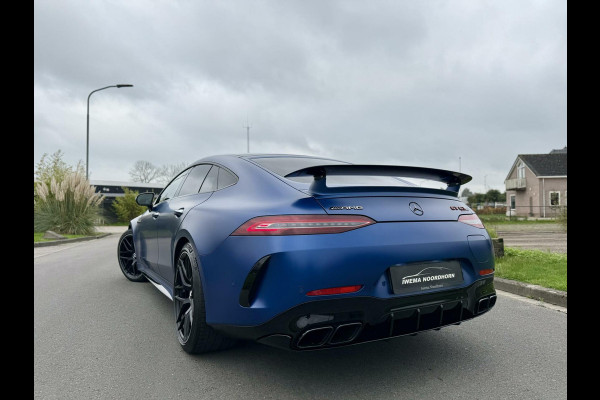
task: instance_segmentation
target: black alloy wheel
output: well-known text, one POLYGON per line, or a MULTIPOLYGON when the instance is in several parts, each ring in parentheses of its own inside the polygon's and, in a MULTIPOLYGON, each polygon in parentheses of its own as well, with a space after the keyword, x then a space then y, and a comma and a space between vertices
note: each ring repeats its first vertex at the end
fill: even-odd
POLYGON ((137 268, 137 259, 133 239, 132 229, 129 229, 121 235, 118 244, 117 252, 118 260, 121 270, 125 277, 131 281, 138 282, 146 281, 145 277, 137 268))
POLYGON ((233 339, 222 335, 206 323, 206 313, 202 283, 199 272, 198 261, 191 243, 186 243, 180 251, 175 261, 175 273, 173 298, 175 315, 175 324, 178 339, 184 351, 191 354, 198 354, 232 347, 237 342, 233 339))
POLYGON ((178 257, 175 272, 174 297, 176 321, 176 327, 179 340, 183 346, 188 342, 192 328, 194 307, 193 296, 193 288, 192 284, 193 280, 190 253, 186 251, 182 251, 178 257))

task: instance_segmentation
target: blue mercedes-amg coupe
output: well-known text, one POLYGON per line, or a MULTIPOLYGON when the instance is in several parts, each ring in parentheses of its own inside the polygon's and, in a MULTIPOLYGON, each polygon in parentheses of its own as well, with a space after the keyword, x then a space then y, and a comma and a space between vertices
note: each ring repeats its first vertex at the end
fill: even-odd
POLYGON ((174 302, 176 336, 186 353, 200 353, 229 347, 238 339, 246 339, 286 349, 305 350, 338 347, 415 333, 462 322, 480 315, 495 305, 496 295, 493 283, 494 257, 490 238, 476 214, 457 198, 460 186, 470 181, 471 176, 445 170, 417 167, 352 164, 336 160, 296 155, 247 154, 214 156, 198 160, 176 176, 157 197, 151 192, 138 195, 137 202, 149 209, 131 222, 118 244, 118 260, 123 274, 131 281, 149 281, 174 302), (415 179, 437 181, 438 188, 417 186, 415 179))

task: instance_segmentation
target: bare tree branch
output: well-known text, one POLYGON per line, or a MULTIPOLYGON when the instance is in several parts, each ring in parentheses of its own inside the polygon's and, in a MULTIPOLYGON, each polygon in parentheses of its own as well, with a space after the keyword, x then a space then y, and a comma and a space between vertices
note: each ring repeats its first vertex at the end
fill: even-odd
POLYGON ((159 172, 158 168, 151 163, 144 160, 136 161, 133 167, 129 172, 131 179, 136 182, 148 183, 152 181, 157 178, 159 172))
POLYGON ((157 180, 158 182, 166 184, 167 183, 180 172, 189 164, 185 162, 174 164, 168 164, 164 165, 158 169, 157 180))

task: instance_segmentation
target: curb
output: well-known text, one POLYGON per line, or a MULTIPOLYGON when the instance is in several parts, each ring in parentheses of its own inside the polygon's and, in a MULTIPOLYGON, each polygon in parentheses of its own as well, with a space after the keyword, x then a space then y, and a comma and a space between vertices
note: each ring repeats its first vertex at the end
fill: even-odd
POLYGON ((67 239, 59 239, 54 241, 44 242, 34 242, 34 247, 44 247, 53 246, 70 243, 85 241, 103 238, 112 234, 113 233, 103 233, 96 236, 88 236, 79 238, 67 239))
POLYGON ((501 290, 525 297, 529 297, 549 303, 567 308, 567 292, 554 289, 545 288, 540 286, 501 278, 494 277, 494 284, 495 288, 501 290))

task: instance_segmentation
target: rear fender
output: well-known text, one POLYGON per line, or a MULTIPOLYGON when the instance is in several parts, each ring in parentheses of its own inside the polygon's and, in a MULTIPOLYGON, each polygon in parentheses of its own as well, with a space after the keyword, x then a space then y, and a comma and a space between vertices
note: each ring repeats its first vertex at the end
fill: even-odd
POLYGON ((191 244, 197 261, 198 267, 198 271, 201 278, 201 282, 204 290, 204 282, 206 281, 204 273, 202 266, 201 258, 195 243, 191 235, 188 231, 184 229, 180 229, 177 234, 173 242, 173 251, 172 262, 173 274, 175 273, 175 269, 178 253, 177 249, 181 247, 181 243, 185 241, 191 244))

